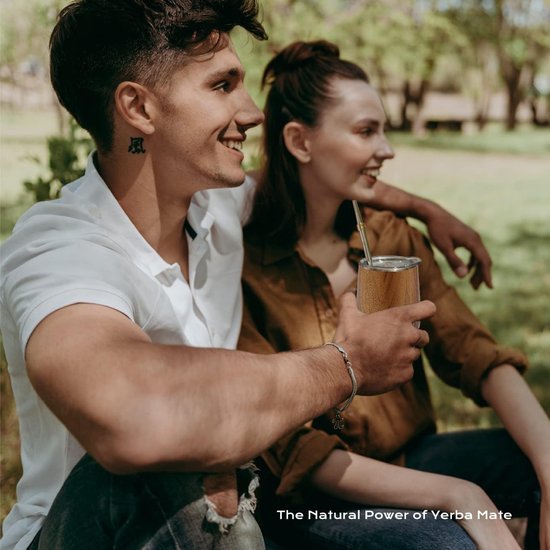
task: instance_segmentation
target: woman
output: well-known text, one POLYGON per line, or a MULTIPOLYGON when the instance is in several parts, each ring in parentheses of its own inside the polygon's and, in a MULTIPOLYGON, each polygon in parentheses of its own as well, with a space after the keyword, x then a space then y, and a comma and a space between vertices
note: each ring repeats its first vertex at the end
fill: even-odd
MULTIPOLYGON (((426 239, 393 214, 366 209, 367 234, 374 253, 420 256, 421 296, 436 303, 439 312, 426 324, 431 340, 426 352, 436 373, 478 403, 492 405, 507 430, 482 430, 438 435, 422 362, 417 363, 413 380, 400 389, 381 396, 356 398, 344 415, 346 426, 341 433, 331 429, 331 412, 286 437, 262 456, 272 475, 274 496, 264 482, 263 503, 271 506, 264 515, 267 534, 287 544, 289 540, 305 548, 459 548, 518 548, 503 520, 503 512, 530 516, 528 538, 537 537, 537 503, 527 506, 542 491, 541 545, 550 550, 548 499, 550 495, 550 423, 521 377, 527 361, 519 351, 499 346, 453 290, 444 283, 426 239), (307 521, 291 521, 276 511, 289 509, 289 502, 300 502, 307 521), (402 508, 404 514, 396 520, 374 515, 374 507, 402 508), (327 511, 326 517, 307 513, 310 509, 327 511), (357 517, 349 513, 334 517, 335 513, 359 510, 357 517), (424 510, 419 520, 411 510, 424 510), (434 511, 448 512, 446 518, 434 511)), ((261 185, 246 234, 247 252, 243 281, 247 309, 239 348, 269 352, 323 345, 333 339, 337 297, 355 283, 357 262, 362 257, 350 199, 364 200, 375 192, 378 174, 384 162, 394 156, 384 134, 385 115, 379 98, 360 67, 340 59, 337 47, 324 41, 294 43, 275 56, 266 68, 262 82, 271 84, 265 109, 264 162, 260 176, 261 185)))

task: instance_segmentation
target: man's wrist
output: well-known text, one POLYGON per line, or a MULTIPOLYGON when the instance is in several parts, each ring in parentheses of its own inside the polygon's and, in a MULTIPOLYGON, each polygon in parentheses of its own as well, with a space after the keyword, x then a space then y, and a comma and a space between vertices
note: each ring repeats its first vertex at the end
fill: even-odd
POLYGON ((324 345, 334 347, 339 351, 342 356, 345 366, 350 378, 352 386, 350 395, 343 404, 335 408, 335 416, 332 421, 333 427, 335 429, 343 429, 344 425, 343 419, 341 415, 351 404, 357 392, 358 387, 355 374, 351 362, 345 349, 340 345, 333 342, 329 342, 324 345))
POLYGON ((444 211, 438 204, 430 200, 412 195, 410 211, 405 215, 413 217, 427 224, 430 220, 439 215, 444 211))
MULTIPOLYGON (((345 401, 350 395, 352 388, 352 384, 349 373, 343 364, 341 352, 333 345, 325 345, 318 349, 326 350, 326 353, 331 356, 327 364, 331 377, 334 381, 334 385, 339 388, 339 394, 342 390, 344 392, 333 405, 337 406, 345 401)), ((360 383, 358 374, 354 370, 354 375, 356 384, 360 383)), ((338 348, 344 344, 338 343, 338 348)))

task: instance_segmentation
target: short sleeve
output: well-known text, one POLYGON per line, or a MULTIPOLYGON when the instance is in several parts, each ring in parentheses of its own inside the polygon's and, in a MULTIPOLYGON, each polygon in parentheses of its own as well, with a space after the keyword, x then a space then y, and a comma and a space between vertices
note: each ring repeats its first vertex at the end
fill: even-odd
POLYGON ((64 307, 78 303, 91 303, 116 309, 134 321, 133 295, 136 282, 130 275, 129 262, 124 256, 112 249, 95 242, 82 241, 64 243, 50 244, 30 244, 12 254, 4 266, 3 299, 3 306, 9 313, 18 329, 21 350, 23 354, 30 336, 38 324, 51 313, 64 307))

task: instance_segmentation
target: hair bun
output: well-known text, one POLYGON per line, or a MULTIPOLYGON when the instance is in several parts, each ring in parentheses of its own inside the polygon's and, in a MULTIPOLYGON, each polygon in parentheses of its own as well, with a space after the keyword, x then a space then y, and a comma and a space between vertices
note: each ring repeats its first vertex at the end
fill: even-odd
POLYGON ((340 58, 340 52, 338 46, 325 40, 309 41, 297 41, 292 43, 279 52, 267 65, 262 80, 262 87, 266 82, 275 80, 280 75, 294 70, 303 67, 305 63, 316 60, 331 58, 340 58))

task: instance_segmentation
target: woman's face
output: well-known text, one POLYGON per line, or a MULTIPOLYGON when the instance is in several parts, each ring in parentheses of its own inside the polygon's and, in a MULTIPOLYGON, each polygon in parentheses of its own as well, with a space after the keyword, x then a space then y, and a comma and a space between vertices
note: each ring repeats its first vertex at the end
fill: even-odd
POLYGON ((361 80, 333 78, 330 91, 333 99, 321 113, 317 127, 305 129, 309 146, 310 156, 309 162, 301 166, 308 174, 303 183, 309 181, 316 195, 320 193, 333 194, 342 199, 368 200, 372 195, 371 189, 376 182, 381 166, 385 160, 393 158, 394 153, 384 133, 386 118, 379 96, 369 84, 361 80))

